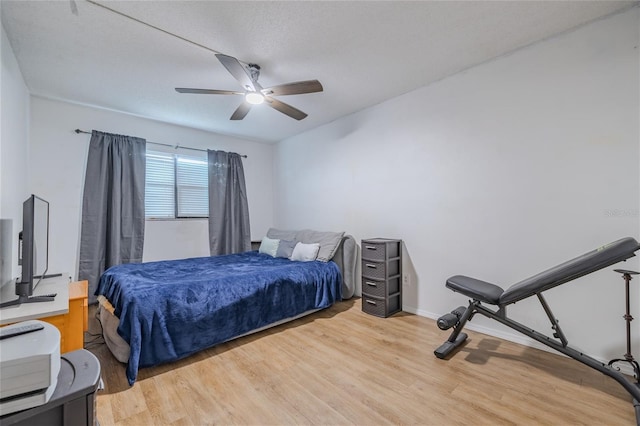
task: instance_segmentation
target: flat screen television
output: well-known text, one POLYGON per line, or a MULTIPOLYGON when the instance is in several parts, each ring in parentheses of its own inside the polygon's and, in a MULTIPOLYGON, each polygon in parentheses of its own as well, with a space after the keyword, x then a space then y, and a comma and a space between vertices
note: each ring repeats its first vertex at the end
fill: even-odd
POLYGON ((54 300, 55 295, 41 296, 33 296, 33 291, 45 275, 48 269, 49 229, 49 203, 43 199, 32 194, 23 204, 23 226, 19 248, 19 256, 21 260, 22 272, 20 280, 15 283, 15 293, 19 298, 7 302, 1 303, 0 308, 19 305, 25 303, 45 302, 54 300))

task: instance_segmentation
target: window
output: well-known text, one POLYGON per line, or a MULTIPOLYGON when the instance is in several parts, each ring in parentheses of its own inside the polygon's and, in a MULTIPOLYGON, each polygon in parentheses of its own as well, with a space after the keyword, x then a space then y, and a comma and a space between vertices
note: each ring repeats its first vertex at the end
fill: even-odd
POLYGON ((208 217, 208 167, 206 158, 146 150, 146 157, 145 217, 150 218, 183 218, 208 217))

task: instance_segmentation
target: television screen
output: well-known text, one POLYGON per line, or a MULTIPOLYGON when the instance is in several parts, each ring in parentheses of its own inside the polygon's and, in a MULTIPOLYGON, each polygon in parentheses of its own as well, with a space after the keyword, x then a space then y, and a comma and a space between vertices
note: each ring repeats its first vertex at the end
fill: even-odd
POLYGON ((54 301, 55 295, 49 295, 33 296, 33 290, 45 275, 48 268, 49 228, 49 203, 32 194, 23 204, 23 227, 21 235, 21 246, 19 250, 22 269, 21 279, 15 283, 15 293, 19 298, 0 303, 0 308, 15 306, 25 303, 54 301))
POLYGON ((38 278, 44 276, 48 268, 48 249, 49 203, 41 198, 34 196, 33 227, 33 241, 32 254, 33 276, 38 278))

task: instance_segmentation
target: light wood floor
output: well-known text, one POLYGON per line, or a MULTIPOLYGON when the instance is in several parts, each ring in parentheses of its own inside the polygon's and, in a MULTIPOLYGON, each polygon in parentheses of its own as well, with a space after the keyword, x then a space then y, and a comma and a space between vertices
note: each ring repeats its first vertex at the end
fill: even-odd
MULTIPOLYGON (((177 362, 141 370, 134 386, 128 387, 123 365, 115 360, 104 345, 89 345, 101 362, 105 388, 97 397, 97 414, 100 425, 231 424, 271 425, 306 424, 339 425, 345 424, 374 425, 391 424, 458 425, 545 424, 636 425, 630 397, 615 381, 570 359, 472 332, 467 345, 449 360, 438 360, 432 353, 449 335, 437 328, 433 320, 405 313, 382 319, 361 313, 360 299, 352 299, 300 320, 218 346, 177 362)), ((97 331, 99 326, 92 315, 90 331, 97 331)))

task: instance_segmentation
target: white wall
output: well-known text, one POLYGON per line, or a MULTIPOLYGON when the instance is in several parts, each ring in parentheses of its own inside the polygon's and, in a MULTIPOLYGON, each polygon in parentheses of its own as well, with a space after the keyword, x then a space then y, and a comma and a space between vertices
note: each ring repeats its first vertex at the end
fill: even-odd
MULTIPOLYGON (((75 278, 78 268, 79 242, 83 185, 90 135, 73 133, 76 128, 88 131, 95 130, 141 137, 153 142, 184 145, 188 147, 226 150, 248 155, 243 161, 250 210, 252 238, 260 239, 273 224, 272 146, 150 120, 120 113, 35 97, 31 97, 30 172, 29 189, 50 202, 51 228, 50 238, 52 246, 50 257, 50 272, 70 272, 75 278)), ((208 240, 208 225, 205 219, 196 220, 146 221, 143 261, 145 261, 209 255, 208 240)))
MULTIPOLYGON (((0 92, 1 96, 0 111, 1 120, 0 137, 0 219, 12 219, 12 229, 10 238, 11 260, 9 265, 3 265, 3 271, 0 277, 6 276, 16 278, 20 273, 18 266, 18 234, 22 226, 22 203, 29 195, 27 182, 29 170, 28 153, 29 117, 29 93, 9 42, 4 30, 0 23, 1 33, 1 68, 0 73, 1 85, 0 92)), ((3 281, 0 285, 7 283, 3 281)))
MULTIPOLYGON (((558 263, 627 235, 640 239, 638 209, 640 198, 638 7, 473 68, 423 88, 277 144, 274 155, 276 225, 285 228, 309 228, 347 231, 358 239, 374 237, 403 238, 406 249, 404 267, 408 282, 404 287, 404 309, 434 318, 466 302, 466 298, 444 288, 446 278, 455 274, 465 274, 493 282, 505 287, 558 263)), ((625 353, 622 278, 608 269, 549 291, 546 297, 571 343, 607 360, 625 353)), ((549 324, 537 300, 526 300, 508 308, 511 317, 550 334, 549 324)), ((470 326, 515 341, 529 342, 498 323, 477 316, 470 326)), ((638 270, 637 257, 621 266, 638 270)), ((640 336, 640 321, 634 321, 634 336, 640 336)), ((635 353, 640 353, 640 342, 635 338, 635 353)), ((637 292, 632 309, 639 311, 637 292)))

